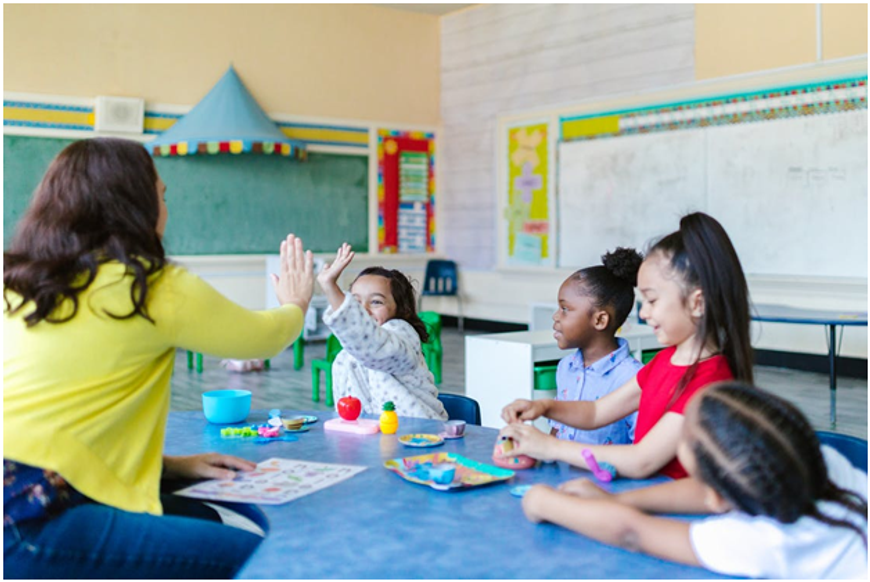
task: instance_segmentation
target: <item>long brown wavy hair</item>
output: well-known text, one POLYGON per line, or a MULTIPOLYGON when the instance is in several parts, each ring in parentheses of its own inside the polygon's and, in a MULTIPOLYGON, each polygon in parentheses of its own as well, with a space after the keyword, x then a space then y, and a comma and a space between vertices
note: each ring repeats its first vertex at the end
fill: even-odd
POLYGON ((122 262, 134 279, 129 290, 134 309, 128 314, 106 314, 117 319, 127 319, 139 315, 153 322, 146 310, 149 277, 162 269, 166 262, 165 251, 156 230, 159 217, 159 203, 157 197, 157 172, 152 159, 143 146, 137 142, 113 138, 98 138, 75 142, 66 147, 51 163, 17 228, 8 251, 4 252, 4 299, 6 311, 15 314, 31 301, 36 308, 24 318, 29 327, 43 321, 60 324, 73 318, 78 311, 80 294, 92 284, 101 264, 111 261, 122 262), (66 300, 72 301, 73 311, 63 318, 52 313, 66 300), (10 289, 23 299, 16 305, 12 305, 7 295, 10 289))

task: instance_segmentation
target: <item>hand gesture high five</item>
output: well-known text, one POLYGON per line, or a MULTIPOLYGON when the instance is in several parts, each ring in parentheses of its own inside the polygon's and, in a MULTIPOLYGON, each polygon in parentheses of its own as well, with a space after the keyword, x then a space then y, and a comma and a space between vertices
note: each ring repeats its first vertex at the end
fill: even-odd
POLYGON ((337 284, 338 279, 344 270, 351 262, 355 255, 348 243, 343 243, 337 251, 336 257, 331 263, 327 263, 317 276, 317 280, 334 310, 339 308, 344 300, 344 296, 337 284))
POLYGON ((303 312, 307 311, 313 292, 314 285, 313 258, 311 251, 303 251, 303 245, 302 240, 290 233, 280 246, 280 274, 271 274, 271 278, 276 295, 281 305, 292 303, 298 305, 303 312))

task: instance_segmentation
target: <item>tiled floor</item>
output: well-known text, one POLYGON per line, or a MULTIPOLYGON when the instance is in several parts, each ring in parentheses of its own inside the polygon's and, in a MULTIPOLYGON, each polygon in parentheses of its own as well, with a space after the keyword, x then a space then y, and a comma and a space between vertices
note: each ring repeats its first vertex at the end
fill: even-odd
MULTIPOLYGON (((173 391, 171 403, 172 410, 195 410, 201 408, 201 392, 214 389, 243 388, 253 391, 252 407, 256 409, 281 408, 286 409, 327 410, 323 400, 324 387, 322 377, 320 383, 320 403, 312 403, 312 375, 310 362, 314 358, 323 358, 325 354, 325 342, 317 342, 306 346, 304 367, 298 371, 293 370, 293 353, 289 349, 271 361, 272 369, 264 372, 240 374, 226 371, 216 358, 205 357, 203 374, 187 369, 187 359, 184 352, 178 351, 172 385, 173 391)), ((756 381, 758 385, 792 401, 806 414, 817 429, 830 430, 828 376, 824 374, 802 372, 770 367, 756 367, 756 381)), ((867 439, 868 429, 867 380, 840 377, 838 381, 838 425, 834 430, 867 439)), ((445 328, 442 334, 442 342, 444 346, 443 381, 439 388, 443 392, 464 394, 464 336, 453 328, 445 328)))

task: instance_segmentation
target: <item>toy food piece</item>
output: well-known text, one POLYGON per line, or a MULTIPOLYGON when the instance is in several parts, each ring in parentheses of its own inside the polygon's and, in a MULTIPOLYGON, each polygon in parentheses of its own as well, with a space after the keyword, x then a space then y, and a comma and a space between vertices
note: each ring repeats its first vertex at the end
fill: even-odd
POLYGON ((526 455, 520 455, 513 457, 508 457, 504 455, 513 449, 513 443, 512 439, 505 437, 500 437, 497 441, 495 445, 492 457, 494 464, 500 467, 510 469, 527 469, 532 467, 536 464, 536 460, 526 455))
POLYGON ((337 412, 341 418, 347 421, 355 421, 360 416, 362 408, 361 407, 361 402, 358 398, 351 396, 347 396, 338 400, 337 407, 337 412))
POLYGON ((380 424, 380 429, 383 434, 396 434, 398 427, 398 419, 393 402, 391 401, 386 401, 383 406, 383 412, 381 415, 379 420, 380 424))
POLYGON ((288 430, 297 430, 303 427, 305 423, 304 417, 294 417, 282 419, 284 428, 288 430))

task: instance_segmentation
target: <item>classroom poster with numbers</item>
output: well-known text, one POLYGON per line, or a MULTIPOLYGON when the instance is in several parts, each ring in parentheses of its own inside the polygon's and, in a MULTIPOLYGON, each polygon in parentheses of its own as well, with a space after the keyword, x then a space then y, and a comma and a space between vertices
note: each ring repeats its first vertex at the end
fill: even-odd
POLYGON ((434 215, 435 193, 435 134, 415 131, 378 130, 378 243, 379 253, 422 253, 435 251, 435 226, 434 215))
POLYGON ((507 227, 507 264, 512 265, 552 265, 550 237, 551 228, 549 210, 550 205, 548 189, 548 123, 542 123, 508 128, 508 198, 504 217, 507 227))

